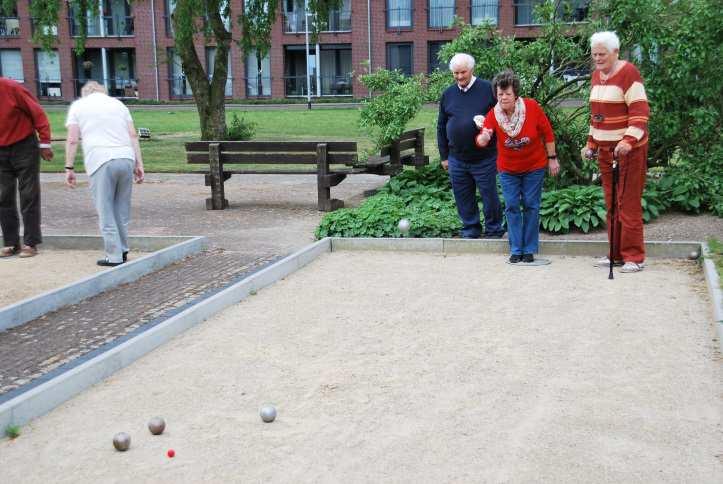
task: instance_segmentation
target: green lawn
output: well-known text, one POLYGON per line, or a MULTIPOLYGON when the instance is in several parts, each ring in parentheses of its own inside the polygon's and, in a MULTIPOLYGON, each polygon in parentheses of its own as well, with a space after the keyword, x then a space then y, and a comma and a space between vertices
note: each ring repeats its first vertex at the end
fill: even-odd
MULTIPOLYGON (((251 111, 227 110, 227 120, 235 113, 257 124, 256 140, 357 140, 361 150, 371 149, 372 143, 358 125, 359 115, 358 109, 312 109, 311 111, 297 110, 255 110, 251 111)), ((130 107, 136 127, 150 128, 153 139, 140 142, 147 172, 188 172, 198 170, 199 166, 185 164, 184 142, 198 140, 200 135, 198 116, 195 111, 135 110, 130 107)), ((424 107, 415 119, 409 123, 409 128, 426 127, 425 147, 427 154, 434 158, 436 151, 436 108, 424 107)), ((66 132, 64 125, 66 111, 48 111, 53 139, 65 138, 66 132)), ((53 148, 55 155, 53 162, 43 162, 42 169, 47 172, 63 171, 64 153, 64 142, 56 141, 53 148)), ((83 161, 80 154, 75 163, 80 167, 83 161)))

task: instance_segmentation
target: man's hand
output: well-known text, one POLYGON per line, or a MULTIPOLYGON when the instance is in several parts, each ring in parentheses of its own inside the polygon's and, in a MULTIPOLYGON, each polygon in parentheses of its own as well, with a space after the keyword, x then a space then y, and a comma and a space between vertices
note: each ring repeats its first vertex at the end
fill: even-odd
POLYGON ((560 167, 560 166, 559 162, 557 158, 553 158, 555 159, 550 159, 548 163, 548 168, 550 175, 555 176, 559 173, 560 167))
POLYGON ((66 170, 65 177, 66 181, 66 185, 71 188, 76 188, 77 182, 76 175, 74 170, 66 170))
POLYGON ((51 148, 40 148, 40 155, 43 160, 48 161, 52 160, 53 156, 53 152, 51 148))
POLYGON ((448 160, 442 160, 441 163, 441 165, 446 172, 448 169, 448 160))
POLYGON ((139 184, 143 182, 144 180, 144 168, 142 164, 136 163, 134 170, 134 181, 139 184))
POLYGON ((615 157, 619 159, 621 156, 625 156, 632 150, 632 146, 626 141, 622 140, 615 146, 614 153, 615 157))

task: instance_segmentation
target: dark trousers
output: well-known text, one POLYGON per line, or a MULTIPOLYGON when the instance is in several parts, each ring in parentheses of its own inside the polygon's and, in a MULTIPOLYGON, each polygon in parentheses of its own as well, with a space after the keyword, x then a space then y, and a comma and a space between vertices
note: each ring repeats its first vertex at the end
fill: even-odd
POLYGON ((24 236, 23 241, 25 245, 34 246, 42 242, 41 227, 40 175, 40 158, 37 138, 34 134, 12 145, 0 147, 0 228, 3 234, 4 246, 20 247, 19 230, 19 219, 15 192, 19 190, 21 211, 24 229, 24 236))
POLYGON ((482 232, 479 209, 476 197, 477 190, 479 190, 483 205, 484 221, 484 236, 501 236, 504 232, 502 225, 502 212, 497 190, 496 176, 497 172, 495 157, 473 163, 470 163, 456 159, 452 154, 448 156, 448 169, 458 213, 463 225, 461 235, 466 238, 479 238, 482 232))

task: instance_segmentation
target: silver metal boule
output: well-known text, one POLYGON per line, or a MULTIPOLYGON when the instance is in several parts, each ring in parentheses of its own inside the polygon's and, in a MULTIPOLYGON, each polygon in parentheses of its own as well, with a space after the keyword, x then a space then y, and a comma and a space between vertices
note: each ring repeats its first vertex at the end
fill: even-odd
POLYGON ((166 424, 164 419, 160 417, 153 417, 148 423, 148 427, 150 432, 154 435, 158 435, 162 434, 165 429, 166 424))
POLYGON ((130 440, 130 435, 124 432, 119 432, 114 436, 113 440, 113 444, 116 450, 121 451, 127 451, 130 446, 131 438, 130 440))
POLYGON ((699 256, 699 255, 698 251, 693 250, 689 255, 689 259, 693 260, 697 260, 699 256))
POLYGON ((277 413, 276 408, 270 404, 266 404, 261 407, 260 412, 260 416, 263 421, 267 423, 273 422, 275 420, 277 413))
POLYGON ((408 219, 404 218, 399 221, 398 226, 399 229, 401 233, 408 233, 411 227, 411 223, 408 219))

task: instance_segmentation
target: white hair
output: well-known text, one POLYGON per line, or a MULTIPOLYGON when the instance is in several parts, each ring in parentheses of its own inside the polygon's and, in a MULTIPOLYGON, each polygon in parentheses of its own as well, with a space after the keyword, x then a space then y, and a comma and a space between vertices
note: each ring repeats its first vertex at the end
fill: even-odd
POLYGON ((452 72, 456 66, 463 65, 467 67, 471 70, 473 70, 475 65, 475 60, 471 55, 464 53, 456 53, 452 58, 449 63, 449 67, 452 72))
POLYGON ((100 83, 91 80, 85 83, 81 90, 81 97, 84 97, 93 93, 99 92, 107 95, 107 90, 104 85, 101 85, 100 83))
POLYGON ((590 43, 591 47, 600 46, 604 47, 611 53, 616 50, 619 50, 620 46, 620 42, 619 38, 615 32, 609 31, 595 32, 590 38, 590 43))

